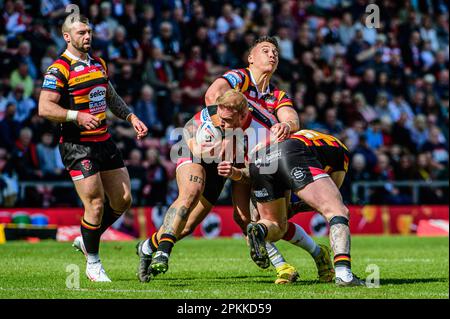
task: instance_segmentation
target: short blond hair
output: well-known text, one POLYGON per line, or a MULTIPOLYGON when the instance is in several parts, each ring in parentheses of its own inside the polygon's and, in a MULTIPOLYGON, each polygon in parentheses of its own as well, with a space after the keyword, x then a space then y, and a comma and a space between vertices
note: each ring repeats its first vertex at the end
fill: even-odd
POLYGON ((77 14, 71 14, 66 17, 62 26, 62 33, 70 32, 72 25, 77 22, 80 22, 84 24, 89 25, 89 19, 85 16, 77 14))
POLYGON ((244 94, 238 91, 233 89, 229 89, 224 93, 217 98, 216 100, 216 104, 237 111, 238 113, 242 113, 246 110, 248 110, 248 103, 247 99, 244 94))

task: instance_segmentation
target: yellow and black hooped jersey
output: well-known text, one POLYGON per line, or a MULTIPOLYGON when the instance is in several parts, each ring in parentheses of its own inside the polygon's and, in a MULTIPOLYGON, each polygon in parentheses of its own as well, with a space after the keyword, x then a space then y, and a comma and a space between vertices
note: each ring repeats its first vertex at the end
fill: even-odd
POLYGON ((60 142, 99 142, 107 140, 110 136, 106 123, 106 96, 108 85, 107 68, 103 58, 88 56, 88 61, 81 61, 66 50, 53 64, 49 66, 45 75, 42 87, 42 90, 46 90, 59 93, 61 96, 59 103, 65 109, 88 113, 96 116, 101 122, 100 126, 96 129, 88 130, 78 126, 75 122, 67 122, 61 123, 62 134, 60 142))
POLYGON ((345 144, 336 137, 313 130, 301 130, 291 134, 289 138, 299 140, 309 147, 319 160, 324 167, 325 172, 330 173, 334 171, 348 171, 349 159, 349 151, 345 144))
POLYGON ((242 69, 233 69, 223 74, 222 76, 228 83, 230 87, 243 93, 247 98, 249 104, 249 108, 252 113, 253 118, 257 121, 268 128, 279 122, 276 116, 277 111, 283 107, 289 107, 293 108, 293 102, 286 92, 275 87, 270 83, 266 92, 259 92, 249 68, 242 69))

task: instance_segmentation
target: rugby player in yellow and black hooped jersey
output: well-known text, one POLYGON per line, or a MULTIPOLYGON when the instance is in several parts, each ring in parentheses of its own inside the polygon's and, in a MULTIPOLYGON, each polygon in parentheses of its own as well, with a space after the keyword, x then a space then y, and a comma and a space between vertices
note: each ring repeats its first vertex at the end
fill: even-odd
POLYGON ((74 246, 85 254, 87 261, 86 274, 90 280, 98 282, 110 281, 103 268, 98 254, 101 234, 125 211, 130 207, 132 202, 129 176, 123 162, 121 154, 112 140, 106 124, 106 111, 108 107, 114 115, 123 120, 129 121, 136 132, 138 139, 145 137, 148 129, 131 111, 109 82, 105 63, 101 58, 90 56, 89 52, 92 38, 92 31, 87 18, 72 14, 67 17, 62 27, 63 36, 68 48, 48 69, 44 77, 39 103, 39 115, 53 121, 61 123, 60 153, 64 164, 71 176, 78 194, 83 204, 85 212, 81 224, 81 235, 75 239, 74 246))

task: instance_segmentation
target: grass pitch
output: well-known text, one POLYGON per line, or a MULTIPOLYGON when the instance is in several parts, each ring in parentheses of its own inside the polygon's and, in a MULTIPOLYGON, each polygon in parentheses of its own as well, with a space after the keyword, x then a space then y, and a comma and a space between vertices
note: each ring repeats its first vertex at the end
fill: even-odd
MULTIPOLYGON (((101 246, 102 262, 113 283, 91 283, 85 276, 84 258, 81 253, 75 252, 69 243, 46 241, 34 244, 23 242, 9 242, 0 246, 0 257, 2 269, 0 273, 0 298, 49 298, 93 298, 97 299, 116 298, 150 299, 171 298, 181 299, 214 298, 226 299, 231 298, 294 299, 325 298, 329 299, 358 298, 383 299, 426 298, 449 298, 449 238, 427 238, 391 236, 353 236, 352 241, 352 269, 359 277, 364 278, 369 275, 369 270, 378 267, 380 275, 380 288, 338 288, 331 284, 316 283, 316 269, 312 258, 304 250, 285 242, 277 243, 288 262, 296 266, 300 274, 299 282, 291 285, 274 285, 275 273, 273 267, 262 271, 251 261, 245 239, 218 239, 212 240, 188 238, 177 243, 172 253, 169 271, 146 284, 138 282, 135 275, 138 259, 135 253, 135 242, 104 242, 101 246), (65 283, 76 284, 77 269, 79 269, 79 289, 68 289, 65 283)), ((317 242, 329 244, 327 238, 317 238, 317 242)))

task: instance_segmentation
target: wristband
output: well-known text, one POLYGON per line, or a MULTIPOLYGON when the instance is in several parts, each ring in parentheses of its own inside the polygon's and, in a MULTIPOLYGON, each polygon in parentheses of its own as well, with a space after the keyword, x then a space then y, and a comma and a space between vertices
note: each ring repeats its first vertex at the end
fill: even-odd
POLYGON ((133 114, 135 113, 131 113, 127 115, 126 120, 127 121, 131 123, 134 118, 138 118, 133 114))
POLYGON ((66 116, 66 122, 72 122, 77 120, 78 112, 79 111, 72 110, 68 110, 66 116))
POLYGON ((243 174, 242 170, 238 170, 241 174, 241 175, 239 179, 234 179, 232 178, 233 181, 238 181, 242 180, 244 174, 243 174))

